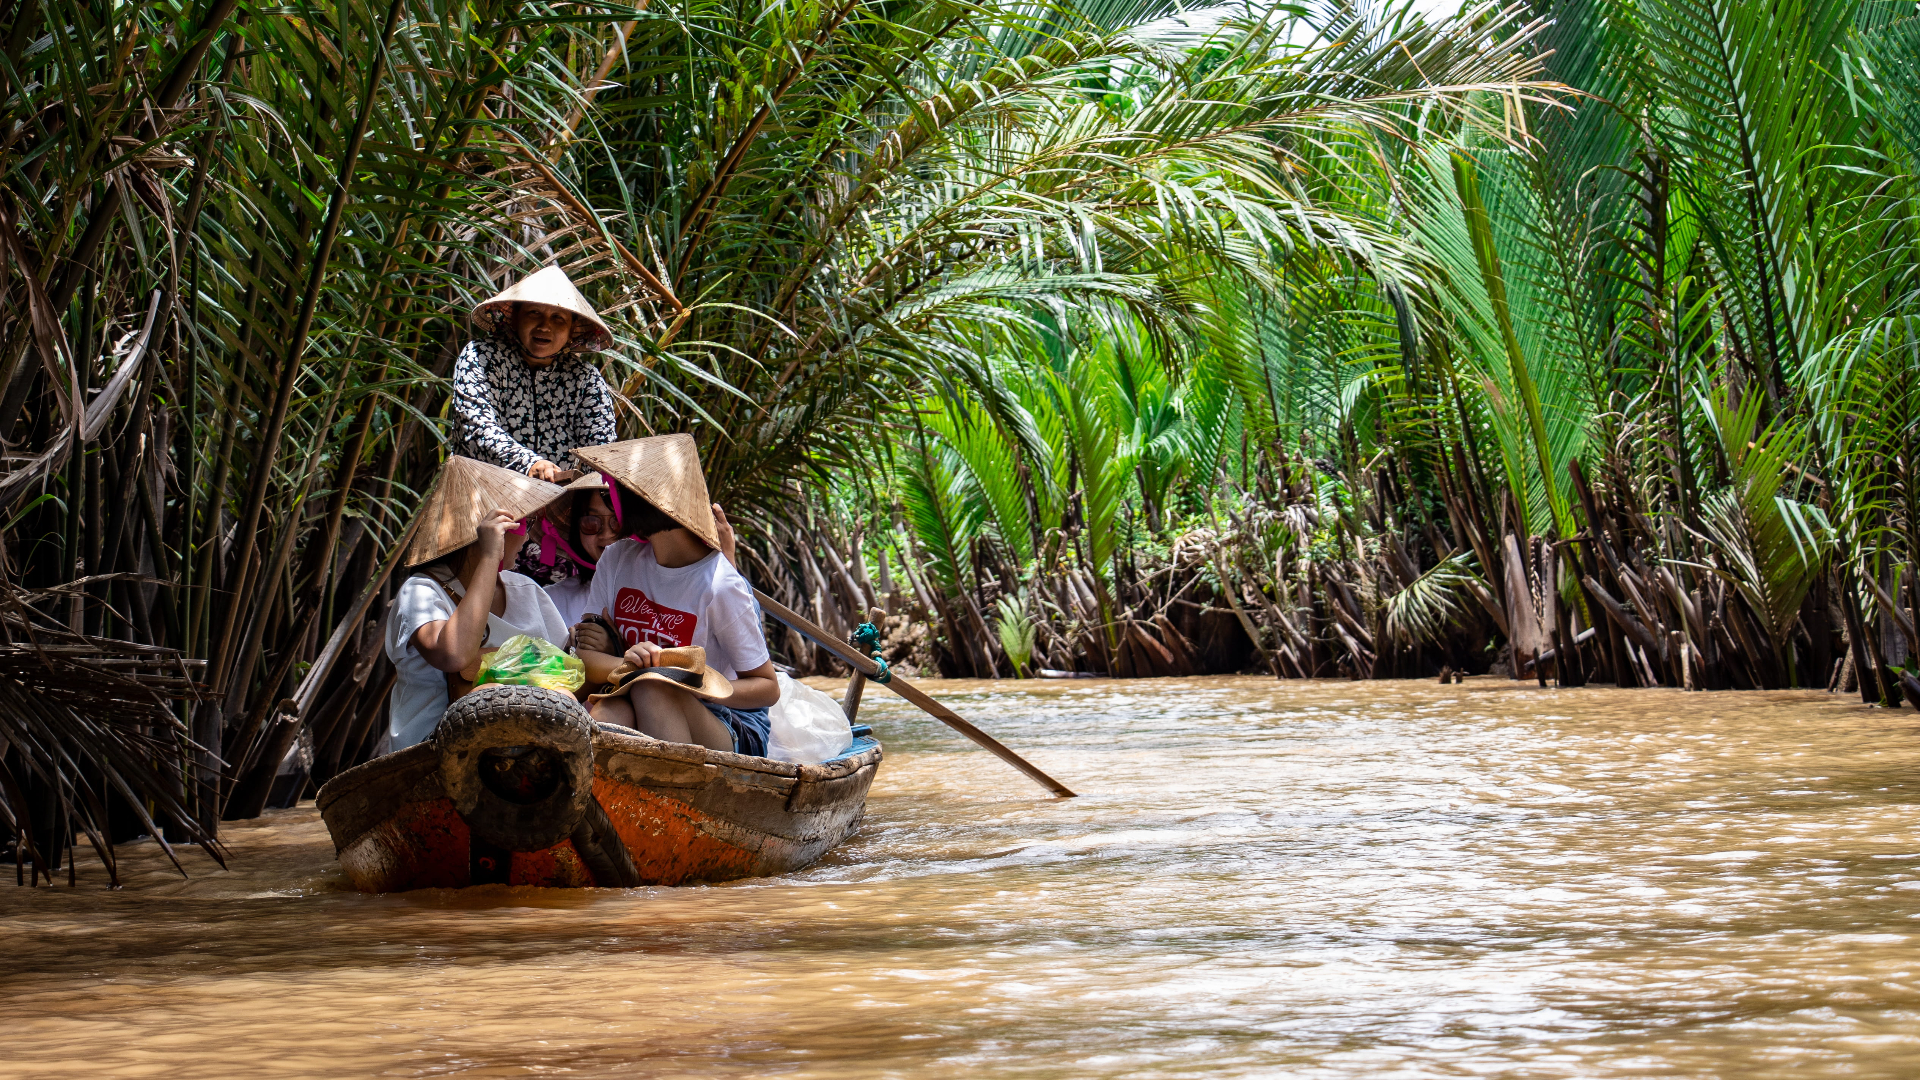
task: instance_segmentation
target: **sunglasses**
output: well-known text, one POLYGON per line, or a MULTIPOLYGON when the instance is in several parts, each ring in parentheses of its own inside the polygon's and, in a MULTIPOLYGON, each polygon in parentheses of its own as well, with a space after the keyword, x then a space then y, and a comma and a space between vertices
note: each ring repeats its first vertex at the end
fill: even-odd
POLYGON ((580 516, 577 521, 579 533, 584 536, 598 535, 604 530, 610 530, 613 520, 612 515, 588 514, 580 516))

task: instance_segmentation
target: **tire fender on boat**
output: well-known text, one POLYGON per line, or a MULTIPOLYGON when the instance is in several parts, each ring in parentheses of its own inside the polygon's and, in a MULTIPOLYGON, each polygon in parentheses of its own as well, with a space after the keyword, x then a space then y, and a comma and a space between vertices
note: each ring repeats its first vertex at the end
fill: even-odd
POLYGON ((517 685, 489 685, 478 689, 451 704, 431 735, 438 754, 443 788, 476 838, 510 851, 538 851, 569 837, 579 826, 593 797, 593 724, 586 710, 570 696, 556 691, 517 685))

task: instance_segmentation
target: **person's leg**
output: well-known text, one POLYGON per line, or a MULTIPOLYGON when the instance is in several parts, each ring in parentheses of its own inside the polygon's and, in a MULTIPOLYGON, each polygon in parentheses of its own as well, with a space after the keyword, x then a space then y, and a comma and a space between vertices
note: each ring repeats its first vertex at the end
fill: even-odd
POLYGON ((589 711, 595 721, 631 728, 635 727, 633 708, 625 698, 615 697, 602 700, 591 705, 589 711))
POLYGON ((630 694, 637 728, 644 733, 663 741, 700 745, 713 749, 731 752, 734 748, 732 730, 703 706, 700 700, 692 695, 656 682, 644 681, 636 684, 630 694))
POLYGON ((683 718, 671 707, 673 702, 661 700, 667 696, 656 684, 643 681, 635 684, 626 696, 633 719, 632 726, 642 733, 662 741, 684 743, 692 741, 683 718))
POLYGON ((684 713, 694 740, 710 749, 731 752, 735 752, 735 739, 733 729, 723 720, 707 709, 701 700, 690 695, 677 693, 673 695, 681 700, 684 713))

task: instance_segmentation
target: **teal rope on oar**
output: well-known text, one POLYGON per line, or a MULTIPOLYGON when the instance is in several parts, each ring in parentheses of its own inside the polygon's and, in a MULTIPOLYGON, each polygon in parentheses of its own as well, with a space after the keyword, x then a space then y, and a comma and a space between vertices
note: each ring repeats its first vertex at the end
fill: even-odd
POLYGON ((854 643, 870 656, 878 670, 869 677, 872 681, 885 685, 892 681, 893 675, 887 662, 880 651, 880 632, 873 622, 862 622, 855 630, 852 635, 854 643))

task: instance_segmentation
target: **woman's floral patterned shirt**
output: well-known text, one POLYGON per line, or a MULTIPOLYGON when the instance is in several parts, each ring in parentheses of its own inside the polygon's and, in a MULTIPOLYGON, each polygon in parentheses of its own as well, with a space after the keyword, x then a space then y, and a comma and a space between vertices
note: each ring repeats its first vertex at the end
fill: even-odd
POLYGON ((570 452, 572 448, 607 444, 617 439, 611 391, 597 368, 575 353, 565 353, 543 370, 526 364, 516 347, 493 338, 469 341, 455 362, 454 375, 452 452, 524 473, 533 462, 543 458, 569 470, 582 468, 570 452))

